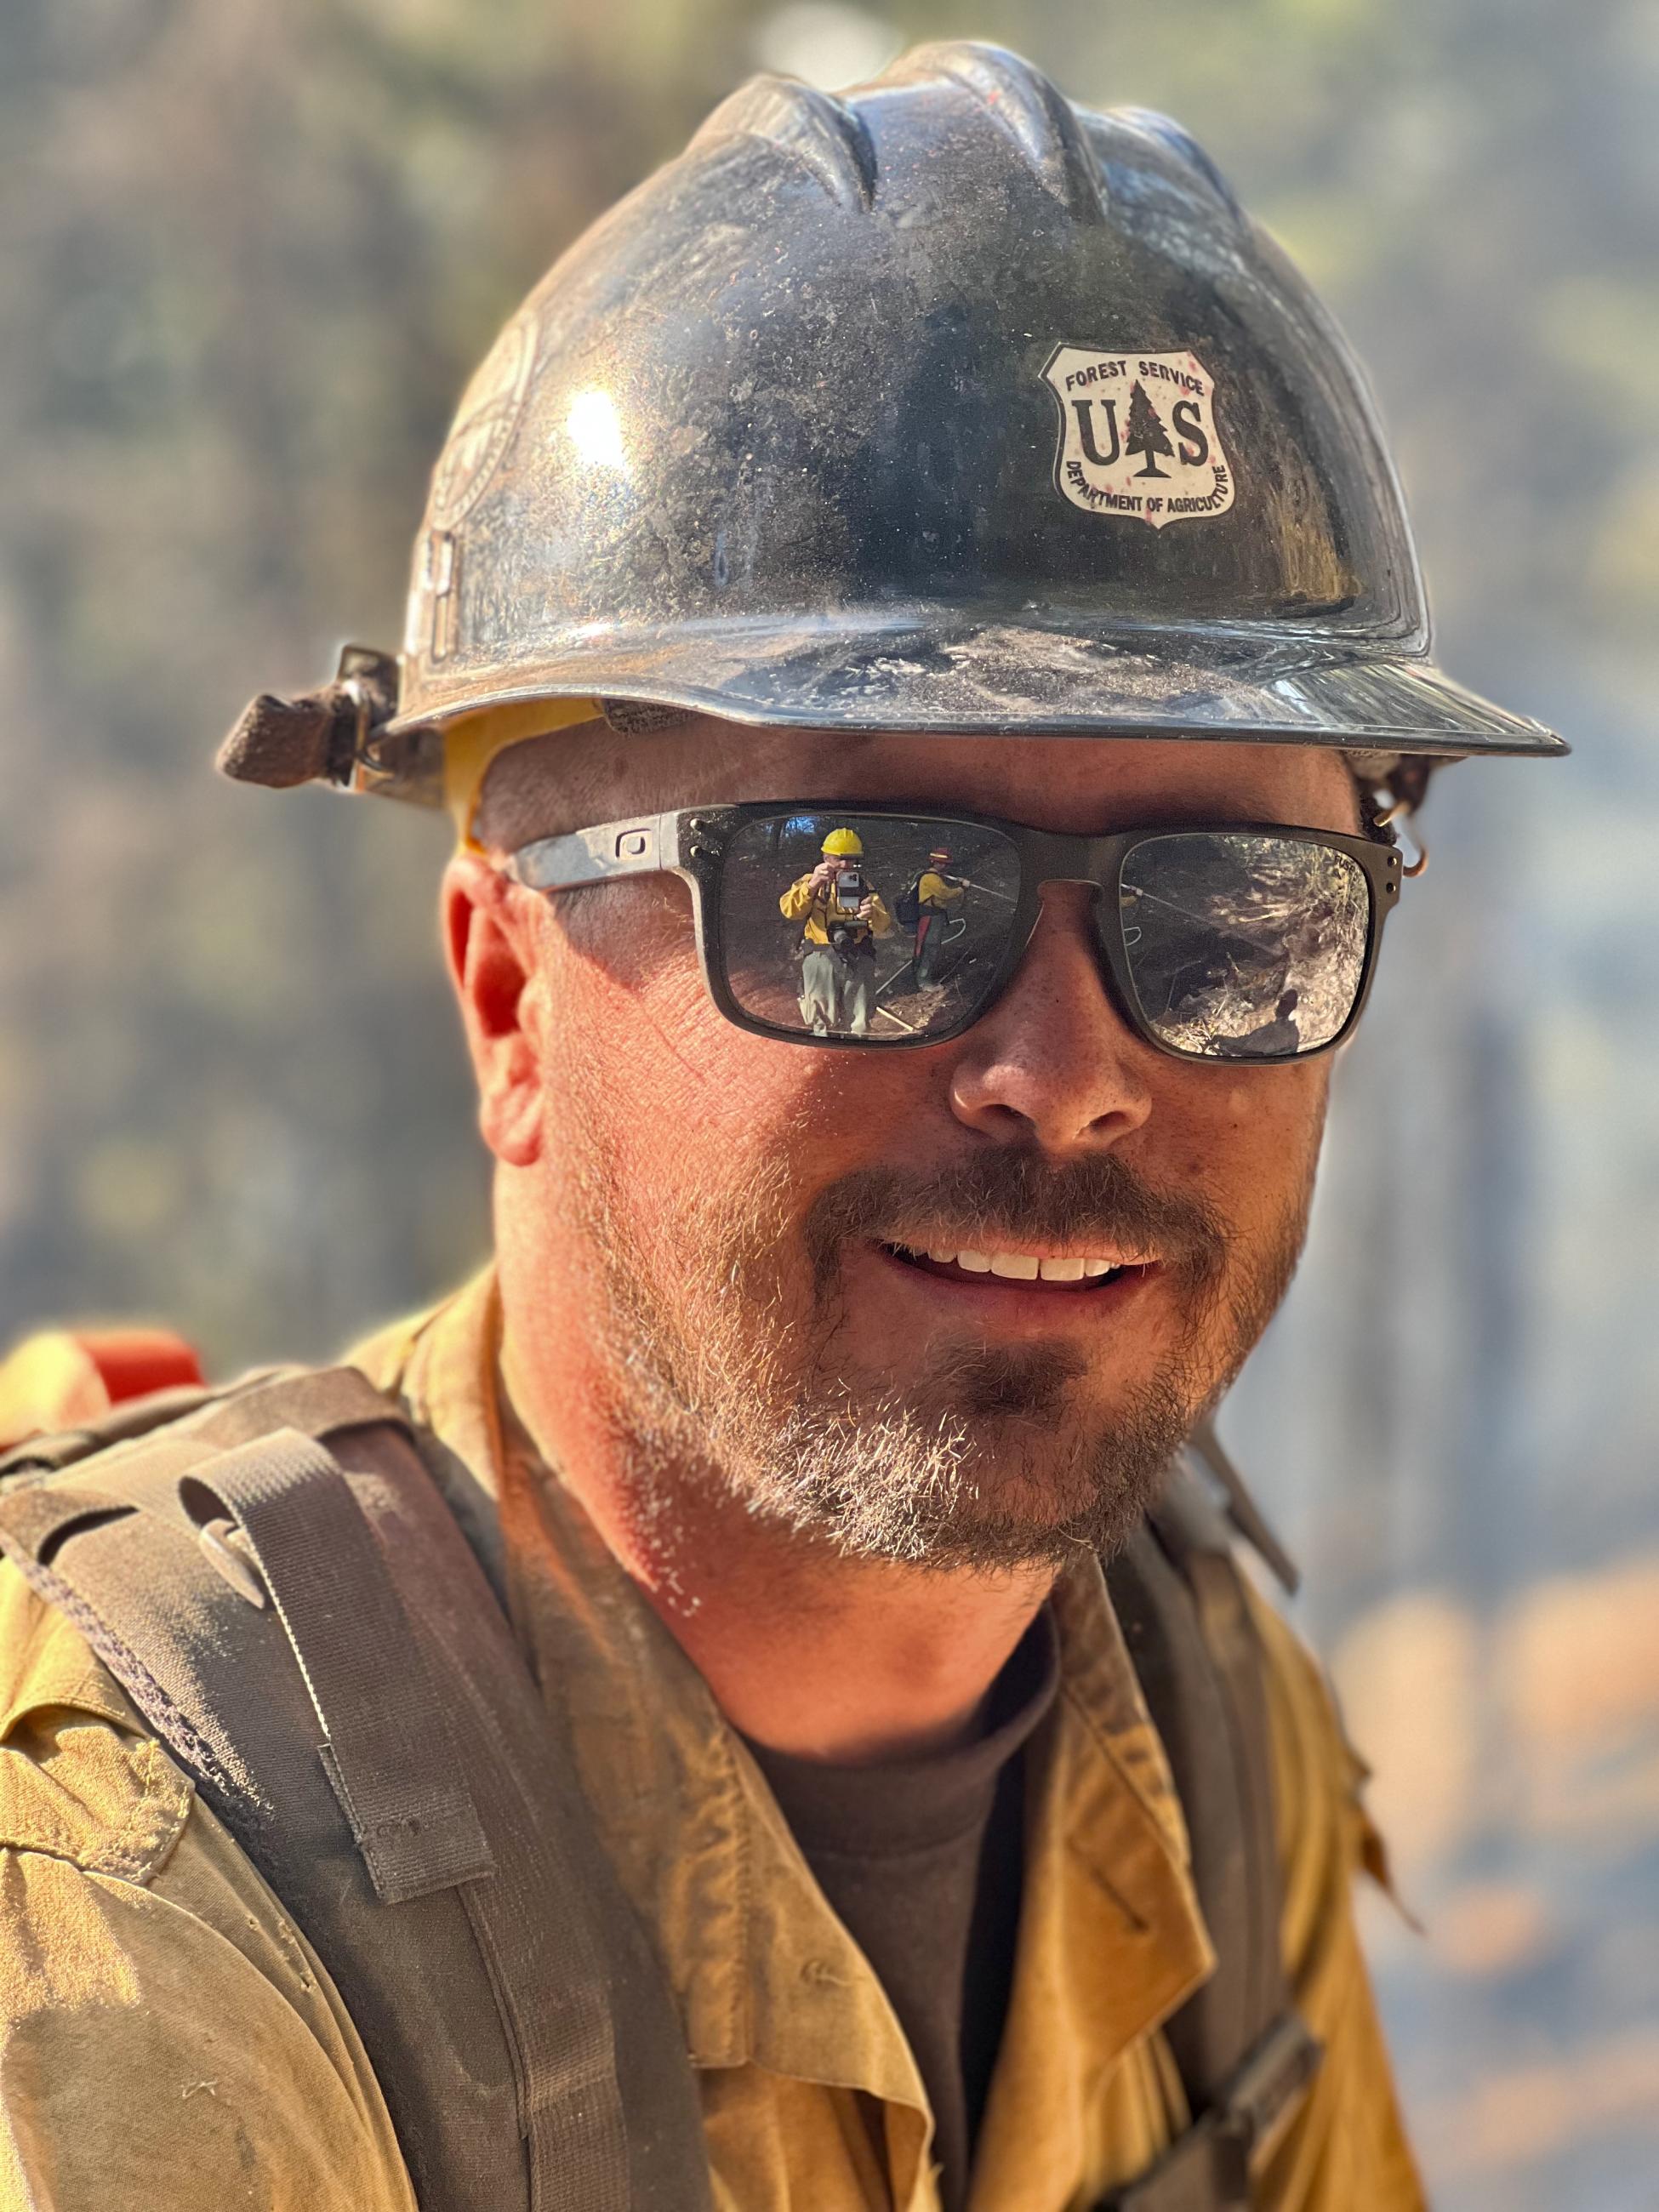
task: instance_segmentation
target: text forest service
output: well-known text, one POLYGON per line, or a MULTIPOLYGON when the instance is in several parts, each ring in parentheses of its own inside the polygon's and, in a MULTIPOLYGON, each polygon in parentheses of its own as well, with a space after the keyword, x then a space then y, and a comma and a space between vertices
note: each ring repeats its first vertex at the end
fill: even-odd
POLYGON ((1060 421, 1054 471, 1055 488, 1074 505, 1095 515, 1143 520, 1156 529, 1175 520, 1212 518, 1232 507, 1235 495, 1232 466, 1223 447, 1212 411, 1214 381, 1193 353, 1111 353, 1062 343, 1052 354, 1042 374, 1059 404, 1060 421))

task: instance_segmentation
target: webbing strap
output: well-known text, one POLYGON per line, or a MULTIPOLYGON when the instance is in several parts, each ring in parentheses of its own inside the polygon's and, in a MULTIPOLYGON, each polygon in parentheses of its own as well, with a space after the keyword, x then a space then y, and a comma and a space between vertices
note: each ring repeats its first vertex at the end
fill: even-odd
POLYGON ((0 1490, 17 1480, 41 1478, 166 1422, 185 1415, 205 1402, 206 1391, 183 1386, 122 1403, 87 1427, 29 1437, 0 1454, 0 1490))
POLYGON ((1267 2033, 1214 2103, 1143 2176, 1110 2196, 1097 2212, 1249 2212, 1252 2179, 1275 2149, 1320 2063, 1322 2049, 1297 2015, 1286 2012, 1267 2033))
POLYGON ((393 1905, 490 1873, 492 1857, 425 1662, 374 1547, 374 1538, 337 1463, 325 1448, 292 1427, 236 1447, 204 1463, 185 1482, 211 1494, 240 1528, 284 1627, 322 1729, 320 1755, 381 1901, 393 1905))
POLYGON ((15 1494, 0 1498, 0 1528, 24 1554, 49 1566, 56 1547, 70 1532, 132 1511, 131 1505, 112 1498, 100 1491, 53 1484, 49 1486, 20 1488, 15 1494))
POLYGON ((1100 2212, 1233 2212, 1251 2203, 1250 2185, 1293 2113, 1318 2063, 1321 2050, 1291 2008, 1280 1954, 1282 1907, 1263 1653, 1226 1523, 1191 1470, 1177 1468, 1142 1528, 1107 1569, 1114 1606, 1171 1768, 1188 1825, 1194 1882, 1217 1953, 1216 1970, 1165 2025, 1164 2033, 1186 2089, 1194 2122, 1146 2175, 1106 2198, 1100 2212))
MULTIPOLYGON (((460 1893, 513 2035, 520 2112, 529 2154, 532 2212, 629 2212, 632 2199, 627 2125, 618 2083, 616 2011, 622 1994, 609 1984, 590 1923, 591 1903, 568 1880, 569 1870, 544 1855, 504 1860, 500 1878, 460 1893)), ((507 1821, 510 1834, 534 1817, 506 1769, 480 1761, 474 1771, 492 1827, 507 1821)))
POLYGON ((1166 1738, 1186 1814, 1199 1889, 1222 1960, 1216 1974, 1170 2032, 1184 2074, 1191 2063, 1203 2078, 1195 2106, 1235 2075, 1290 2001, 1281 1954, 1283 1896, 1272 1789, 1272 1753, 1261 1645, 1225 1522, 1192 1475, 1178 1475, 1152 1510, 1151 1523, 1190 1601, 1186 1634, 1204 1674, 1188 1686, 1187 1707, 1166 1738))
POLYGON ((1243 2144, 1236 2132, 1208 2114, 1186 2131, 1164 2157, 1136 2182, 1106 2199, 1097 2212, 1248 2212, 1250 2203, 1249 2161, 1243 2144))
POLYGON ((38 1595, 68 1619, 172 1746, 230 1797, 240 1790, 252 1796, 256 1784, 223 1744, 196 1727, 176 1698, 128 1642, 112 1630, 101 1610, 51 1564, 64 1539, 136 1517, 133 1506, 94 1492, 22 1486, 9 1494, 0 1489, 0 1548, 38 1595))
MULTIPOLYGON (((489 1706, 469 1711, 459 1753, 416 1638, 387 1577, 368 1523, 332 1454, 291 1426, 270 1433, 272 1417, 314 1420, 335 1435, 349 1426, 385 1425, 387 1402, 353 1370, 276 1380, 218 1410, 200 1433, 215 1437, 245 1431, 251 1438, 196 1469, 187 1481, 222 1500, 241 1528, 279 1613, 326 1734, 323 1761, 383 1902, 392 1903, 456 1883, 508 2028, 533 2212, 629 2212, 629 2151, 617 2077, 611 1991, 588 1923, 589 1902, 574 1885, 519 1777, 523 1747, 489 1740, 489 1706), (514 1839, 515 1848, 494 1860, 485 1833, 514 1839)), ((452 1649, 441 1609, 422 1624, 453 1686, 468 1674, 466 1654, 452 1649)))
POLYGON ((223 1449, 270 1434, 276 1428, 294 1429, 316 1438, 332 1438, 356 1426, 386 1425, 410 1433, 410 1425, 396 1403, 380 1392, 356 1368, 344 1367, 325 1370, 286 1370, 263 1374, 213 1405, 192 1425, 194 1433, 209 1443, 223 1449))
POLYGON ((1194 1426, 1188 1439, 1189 1446, 1222 1488, 1228 1520, 1267 1565, 1288 1595, 1294 1596, 1300 1588, 1300 1571, 1262 1513, 1217 1433, 1213 1415, 1207 1415, 1194 1426))
POLYGON ((357 2027, 382 2084, 422 2212, 709 2212, 710 2188, 700 2106, 677 2009, 653 1949, 599 1844, 563 1744, 482 1570, 401 1409, 353 1370, 259 1376, 147 1436, 142 1417, 35 1449, 0 1474, 0 1542, 41 1595, 76 1621, 314 1944, 357 2027))
POLYGON ((226 1448, 287 1425, 321 1438, 358 1426, 384 1424, 410 1430, 397 1403, 383 1395, 356 1369, 307 1370, 275 1368, 255 1370, 223 1391, 186 1387, 161 1390, 121 1402, 82 1428, 29 1438, 0 1454, 0 1489, 18 1480, 40 1480, 92 1455, 163 1431, 169 1445, 185 1436, 204 1447, 226 1448))

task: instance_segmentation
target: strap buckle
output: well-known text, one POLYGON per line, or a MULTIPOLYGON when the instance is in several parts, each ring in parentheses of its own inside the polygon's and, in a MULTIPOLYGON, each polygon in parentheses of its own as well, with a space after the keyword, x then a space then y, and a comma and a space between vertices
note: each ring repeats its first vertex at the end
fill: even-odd
POLYGON ((1286 2012, 1273 2024, 1232 2077, 1220 2098, 1183 2133, 1146 2173, 1102 2201, 1096 2212, 1249 2212, 1252 2179, 1276 2150, 1308 2090, 1322 2057, 1322 2048, 1295 2012, 1286 2012))

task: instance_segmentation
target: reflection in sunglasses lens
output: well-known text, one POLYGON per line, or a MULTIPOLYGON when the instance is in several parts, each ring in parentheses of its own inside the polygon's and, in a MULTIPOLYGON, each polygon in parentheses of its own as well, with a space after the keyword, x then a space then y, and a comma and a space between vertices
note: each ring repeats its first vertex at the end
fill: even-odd
POLYGON ((998 830, 943 818, 886 817, 830 810, 801 810, 749 819, 726 843, 719 898, 719 927, 726 987, 744 1013, 785 1033, 896 1044, 945 1036, 970 1020, 998 974, 1008 942, 1018 888, 1018 854, 998 830))
POLYGON ((1230 831, 1152 836, 1133 848, 1122 866, 1120 906, 1127 961, 1142 1012, 1158 1038, 1184 1052, 1252 1061, 1288 1059, 1331 1042, 1348 1021, 1361 986, 1371 923, 1370 885, 1364 870, 1346 853, 1302 840, 1230 831))

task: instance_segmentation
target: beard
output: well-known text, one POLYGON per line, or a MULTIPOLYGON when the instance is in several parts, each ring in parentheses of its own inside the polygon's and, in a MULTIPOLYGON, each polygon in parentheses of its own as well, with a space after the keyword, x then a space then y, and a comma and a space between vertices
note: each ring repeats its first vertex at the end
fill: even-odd
POLYGON ((801 1217, 797 1179, 782 1159, 750 1176, 741 1193, 691 1194, 672 1223, 643 1224, 602 1144, 603 1101, 592 1101, 579 1137, 567 1120, 560 1164, 577 1232, 597 1261, 600 1295, 596 1321, 617 1427, 625 1443, 638 1518, 667 1537, 689 1483, 842 1557, 987 1572, 1069 1563, 1081 1548, 1109 1557, 1134 1530, 1194 1424, 1230 1384, 1290 1285, 1306 1231, 1312 1175, 1267 1237, 1246 1252, 1218 1212, 1199 1194, 1158 1188, 1113 1152, 1055 1165, 1030 1152, 998 1151, 928 1175, 873 1167, 851 1172, 821 1191, 801 1217), (847 1340, 849 1309, 842 1260, 856 1243, 935 1241, 944 1222, 963 1246, 1048 1243, 1156 1252, 1177 1326, 1145 1374, 1103 1403, 1091 1396, 1091 1359, 1073 1344, 988 1345, 966 1337, 931 1342, 903 1379, 856 1360, 847 1340))

